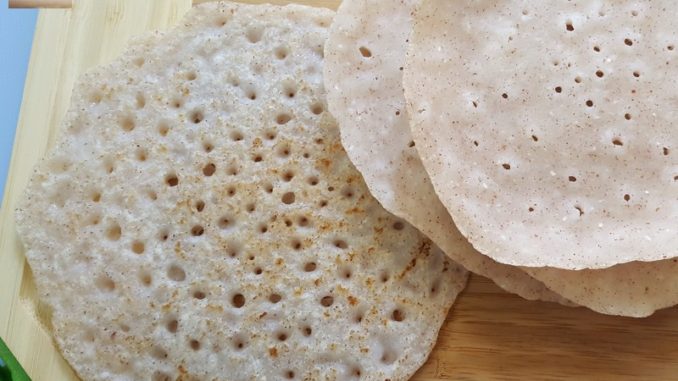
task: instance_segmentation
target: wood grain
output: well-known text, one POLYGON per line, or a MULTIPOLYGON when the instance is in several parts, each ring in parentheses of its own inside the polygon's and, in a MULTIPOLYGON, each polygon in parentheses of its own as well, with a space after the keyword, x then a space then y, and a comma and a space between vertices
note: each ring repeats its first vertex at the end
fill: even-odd
MULTIPOLYGON (((419 381, 456 380, 678 380, 678 309, 665 310, 643 320, 602 316, 581 308, 569 308, 547 303, 529 302, 503 292, 486 279, 474 276, 442 329, 439 342, 430 359, 414 379, 419 381)), ((43 325, 49 322, 48 312, 36 299, 35 288, 14 228, 13 211, 35 164, 53 142, 68 103, 74 79, 87 68, 110 60, 120 52, 129 38, 146 30, 168 27, 190 7, 191 0, 81 0, 75 2, 72 10, 40 10, 7 185, 0 215, 0 334, 35 381, 78 380, 55 348, 43 325)), ((338 0, 315 1, 309 0, 305 4, 336 7, 338 0)))

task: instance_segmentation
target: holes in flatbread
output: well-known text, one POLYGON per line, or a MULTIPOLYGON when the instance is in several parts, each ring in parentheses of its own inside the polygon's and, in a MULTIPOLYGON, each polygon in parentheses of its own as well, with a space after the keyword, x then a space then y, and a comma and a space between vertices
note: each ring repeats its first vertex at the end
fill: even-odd
POLYGON ((292 118, 292 116, 286 113, 281 113, 276 116, 276 123, 279 125, 283 125, 288 123, 292 118))
POLYGON ((101 219, 100 215, 96 214, 94 214, 88 218, 87 223, 90 225, 98 225, 101 220, 101 219))
POLYGON ((241 308, 245 305, 246 301, 246 300, 243 294, 238 293, 234 295, 233 294, 231 301, 232 306, 236 308, 241 308))
POLYGON ((437 278, 432 283, 429 289, 430 294, 431 296, 436 295, 440 288, 440 280, 441 279, 437 278))
POLYGON ((154 201, 156 201, 158 198, 158 196, 156 192, 152 190, 148 190, 146 193, 146 197, 147 196, 149 200, 154 201))
POLYGON ((597 70, 595 73, 595 75, 599 78, 605 77, 604 76, 604 72, 601 70, 597 70))
POLYGON ((285 331, 281 331, 277 333, 276 332, 276 336, 277 340, 283 342, 287 340, 288 338, 289 337, 287 332, 285 331))
POLYGON ((139 240, 134 240, 131 245, 131 249, 134 253, 139 255, 143 254, 145 250, 145 243, 139 240))
POLYGON ((291 227, 293 224, 293 222, 289 219, 286 218, 284 221, 286 227, 291 227))
POLYGON ((216 171, 216 165, 213 163, 208 163, 202 168, 202 172, 204 176, 209 177, 213 175, 216 171))
POLYGON ((572 21, 570 20, 569 19, 566 23, 566 30, 570 32, 574 31, 574 27, 572 21))
POLYGON ((168 186, 173 187, 177 186, 179 183, 179 179, 177 175, 173 173, 172 173, 165 175, 165 182, 168 186))
POLYGON ((534 212, 535 208, 534 210, 534 207, 529 207, 528 210, 530 212, 534 212))
POLYGON ((96 278, 95 283, 96 287, 102 291, 106 292, 110 292, 114 291, 116 287, 115 283, 111 277, 105 274, 102 274, 96 278))
POLYGON ((148 151, 142 148, 138 148, 135 153, 135 157, 138 161, 142 162, 146 161, 148 157, 148 151))
POLYGON ((318 115, 322 114, 324 111, 324 106, 323 104, 319 102, 316 102, 311 104, 310 109, 313 114, 318 115))
POLYGON ((297 218, 297 225, 301 227, 307 227, 310 223, 309 219, 305 216, 301 216, 297 218))
POLYGON ((359 324, 363 321, 364 317, 364 311, 362 308, 355 311, 354 310, 353 316, 352 318, 354 323, 359 324))
POLYGON ((103 162, 105 172, 109 174, 112 174, 115 170, 115 165, 113 159, 110 157, 106 157, 103 162))
POLYGON ((248 28, 246 32, 246 36, 247 40, 251 43, 256 43, 260 41, 261 41, 263 34, 264 30, 263 27, 259 26, 252 26, 248 28))
POLYGON ((201 212, 204 210, 205 206, 205 202, 201 200, 197 200, 194 205, 197 212, 201 212))
POLYGON ((169 125, 165 121, 158 123, 157 130, 159 134, 159 135, 164 137, 168 135, 169 131, 169 125))
POLYGON ((261 275, 263 273, 263 269, 262 268, 257 266, 258 267, 255 267, 254 271, 253 271, 255 275, 261 275))
POLYGON ((662 152, 664 156, 668 156, 670 152, 668 147, 663 147, 662 150, 662 152))
POLYGON ((591 100, 587 100, 585 104, 586 104, 586 106, 590 108, 594 106, 594 102, 591 100))
POLYGON ((178 109, 182 107, 184 103, 183 99, 178 97, 174 97, 170 102, 170 104, 173 108, 178 109))
POLYGON ((575 205, 574 208, 578 211, 579 215, 579 216, 583 216, 584 215, 584 211, 582 207, 577 205, 575 205))
POLYGON ((596 52, 600 52, 601 51, 600 47, 596 45, 597 46, 593 46, 593 50, 596 52))
POLYGON ((186 278, 186 274, 183 268, 176 264, 171 264, 173 265, 170 265, 167 271, 167 275, 169 279, 178 282, 184 281, 186 278))
POLYGON ((252 160, 253 162, 258 163, 263 161, 263 157, 262 154, 258 153, 258 154, 253 155, 252 160))
POLYGON ((635 71, 634 70, 633 75, 635 78, 639 78, 640 77, 640 73, 639 71, 635 71))
POLYGON ((379 280, 383 283, 387 283, 390 278, 390 274, 385 270, 382 270, 382 271, 379 276, 379 280))
POLYGON ((316 270, 317 268, 317 264, 314 262, 308 262, 304 264, 304 268, 303 268, 305 272, 312 272, 316 270))
POLYGON ((191 339, 189 342, 189 345, 192 350, 197 351, 201 349, 201 342, 195 339, 191 339))
POLYGON ((251 100, 256 100, 257 98, 257 92, 255 88, 254 87, 250 87, 248 86, 247 88, 243 89, 246 98, 247 98, 251 100))
POLYGON ((166 241, 170 238, 169 237, 170 234, 168 229, 161 229, 158 234, 158 239, 161 241, 166 241))
POLYGON ((678 175, 675 175, 673 178, 674 181, 678 182, 678 175))
POLYGON ((512 169, 511 168, 511 165, 508 163, 503 163, 502 165, 503 169, 508 170, 512 169))
POLYGON ((397 354, 396 353, 393 349, 389 348, 384 348, 380 360, 383 364, 385 364, 389 365, 394 363, 397 358, 397 354))
POLYGON ((627 120, 631 120, 632 119, 632 115, 629 113, 625 113, 624 117, 626 121, 627 120))
POLYGON ((634 17, 638 16, 639 12, 636 10, 632 10, 631 13, 632 16, 634 17))
POLYGON ((102 195, 100 191, 93 191, 92 193, 91 191, 90 198, 91 200, 96 203, 100 202, 102 195))
POLYGON ((197 79, 197 73, 194 71, 190 71, 185 74, 185 76, 186 80, 191 81, 197 79))
POLYGON ((629 38, 625 38, 627 39, 624 39, 624 44, 628 46, 632 46, 633 45, 633 41, 629 38))
POLYGON ((311 336, 313 331, 311 326, 309 325, 304 325, 300 327, 300 330, 303 336, 308 337, 310 337, 311 336))
POLYGON ((192 236, 197 237, 201 236, 204 234, 205 230, 203 226, 199 225, 195 225, 191 228, 190 232, 192 236))
POLYGON ((214 149, 214 144, 210 143, 212 142, 205 141, 203 142, 202 143, 202 148, 205 153, 209 153, 213 151, 214 149))
POLYGON ((268 140, 275 140, 275 139, 277 136, 277 132, 274 130, 269 130, 265 132, 265 138, 268 140))
POLYGON ((340 268, 339 273, 340 278, 346 279, 350 279, 351 278, 353 274, 352 269, 350 266, 346 265, 340 268))
POLYGON ((268 232, 268 227, 266 223, 260 223, 258 227, 258 231, 262 234, 264 234, 268 232))
POLYGON ((400 231, 404 229, 405 228, 405 224, 404 223, 400 221, 397 221, 393 223, 392 228, 397 231, 400 231))
MULTIPOLYGON (((242 248, 240 244, 236 242, 229 242, 226 246, 226 253, 229 257, 234 258, 238 256, 242 250, 242 248)), ((251 254, 250 259, 254 258, 251 254)))
POLYGON ((501 96, 503 99, 508 99, 508 94, 506 93, 502 93, 501 96))
POLYGON ((615 138, 612 140, 612 144, 616 146, 622 146, 624 145, 622 140, 620 139, 622 138, 615 138))
POLYGON ((270 303, 276 304, 277 303, 281 301, 282 297, 280 294, 276 293, 271 293, 273 294, 270 294, 268 299, 270 303))
POLYGON ((554 89, 556 93, 562 93, 562 87, 560 86, 556 86, 558 87, 554 87, 556 88, 554 89))
POLYGON ((195 124, 197 124, 201 123, 204 119, 204 114, 202 110, 197 109, 192 111, 191 112, 189 116, 190 120, 195 124))
POLYGON ((151 349, 150 353, 152 357, 159 360, 163 360, 168 358, 168 354, 166 350, 165 350, 161 347, 156 345, 151 349))
POLYGON ((137 93, 136 98, 136 107, 137 109, 141 109, 145 107, 146 103, 146 99, 143 93, 137 93))
POLYGON ((392 311, 391 318, 394 321, 398 322, 402 322, 405 318, 405 314, 403 310, 397 308, 392 311))
POLYGON ((166 319, 165 326, 166 330, 171 333, 177 333, 179 328, 179 323, 177 319, 173 317, 168 317, 170 318, 166 319))
POLYGON ((360 46, 358 50, 362 56, 363 57, 368 58, 372 57, 372 53, 368 48, 364 46, 360 46))
POLYGON ((297 91, 297 87, 293 81, 285 81, 283 84, 282 88, 282 92, 286 97, 291 99, 295 97, 297 91))
POLYGON ((236 176, 239 174, 239 170, 237 166, 235 165, 230 165, 227 169, 227 174, 231 176, 236 176))
POLYGON ((142 270, 139 275, 139 279, 142 285, 146 287, 148 287, 152 285, 152 275, 147 271, 146 270, 142 270))
POLYGON ((303 245, 302 246, 302 242, 299 239, 295 238, 291 240, 290 245, 294 250, 301 250, 303 245))
POLYGON ((106 232, 106 238, 107 238, 112 241, 116 241, 120 239, 121 238, 122 230, 120 225, 116 223, 112 223, 107 227, 106 232))
POLYGON ((272 193, 274 189, 273 185, 269 183, 268 183, 264 185, 264 189, 266 192, 267 193, 272 193))
POLYGON ((282 158, 287 158, 289 157, 291 153, 291 149, 289 145, 285 144, 278 146, 277 150, 277 155, 282 158))
POLYGON ((122 129, 127 132, 134 130, 135 126, 135 121, 133 117, 128 115, 123 117, 119 120, 119 124, 122 129))
POLYGON ((170 381, 174 380, 174 377, 167 373, 160 371, 156 371, 152 374, 151 381, 170 381))
POLYGON ((580 76, 576 76, 578 77, 575 77, 574 81, 576 81, 574 82, 578 84, 582 83, 582 78, 580 76))
POLYGON ((231 131, 230 135, 230 139, 233 141, 238 142, 243 140, 244 138, 243 133, 237 130, 233 130, 235 131, 231 131))
POLYGON ((624 197, 623 197, 626 202, 629 202, 631 198, 631 197, 629 194, 625 194, 624 197))
POLYGON ((478 147, 479 146, 479 142, 476 140, 473 141, 474 146, 478 147))
POLYGON ((237 351, 239 351, 245 348, 247 344, 246 340, 245 339, 242 335, 235 335, 231 340, 233 348, 237 351))
POLYGON ((281 201, 285 204, 289 205, 294 203, 295 201, 295 193, 293 192, 287 192, 281 197, 281 201))
POLYGON ((568 180, 571 182, 576 182, 577 180, 578 179, 574 176, 568 176, 568 180))
POLYGON ((231 216, 225 215, 227 216, 222 216, 218 221, 218 227, 222 229, 226 229, 231 228, 234 224, 235 223, 235 219, 231 216))
POLYGON ((285 378, 290 379, 294 379, 295 375, 294 371, 290 370, 288 370, 284 372, 284 374, 285 378))
POLYGON ((289 49, 285 46, 279 46, 281 47, 277 47, 274 51, 274 54, 276 58, 282 60, 286 58, 289 54, 289 49))
POLYGON ((204 291, 200 290, 194 290, 192 294, 193 298, 200 300, 201 300, 205 299, 207 295, 206 294, 204 291))
POLYGON ((333 245, 338 248, 341 249, 347 249, 348 247, 348 245, 346 241, 342 239, 336 239, 333 241, 333 245))
POLYGON ((531 137, 534 142, 538 142, 539 140, 537 136, 535 135, 531 135, 531 137))
POLYGON ((341 190, 341 195, 346 199, 352 199, 355 195, 354 189, 348 185, 341 190))
POLYGON ((307 183, 312 186, 316 186, 319 182, 319 180, 316 176, 312 176, 307 178, 307 183))
POLYGON ((320 303, 322 306, 327 308, 328 307, 332 306, 334 302, 334 299, 332 295, 326 295, 321 298, 320 303))
POLYGON ((256 204, 252 202, 253 203, 248 203, 246 206, 246 211, 249 213, 251 213, 255 211, 256 209, 256 204))
POLYGON ((293 171, 291 170, 286 170, 282 175, 282 177, 283 181, 288 182, 289 182, 293 179, 295 175, 293 171))
POLYGON ((145 59, 142 57, 137 57, 133 59, 132 63, 138 67, 142 67, 145 63, 145 59))
POLYGON ((324 200, 321 200, 318 205, 319 205, 320 208, 323 208, 327 206, 328 205, 328 201, 324 200))

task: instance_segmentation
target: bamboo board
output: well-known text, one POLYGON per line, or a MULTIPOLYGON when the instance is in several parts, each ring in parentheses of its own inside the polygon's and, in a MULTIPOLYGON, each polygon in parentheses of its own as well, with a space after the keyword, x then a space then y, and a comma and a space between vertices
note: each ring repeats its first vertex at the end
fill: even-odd
MULTIPOLYGON (((569 308, 547 303, 529 302, 503 292, 483 277, 473 277, 442 329, 439 342, 430 359, 413 379, 419 381, 448 380, 678 380, 678 308, 662 311, 647 319, 639 320, 598 315, 583 308, 569 308)), ((31 168, 52 144, 61 119, 67 107, 74 78, 88 68, 108 61, 121 51, 129 37, 150 29, 163 28, 175 22, 190 6, 190 0, 75 0, 73 10, 43 10, 39 15, 7 185, 0 215, 0 334, 35 381, 69 381, 78 379, 59 354, 41 323, 46 320, 45 311, 37 300, 34 284, 14 229, 13 210, 31 172, 31 168)), ((307 0, 306 4, 335 7, 340 0, 307 0)))

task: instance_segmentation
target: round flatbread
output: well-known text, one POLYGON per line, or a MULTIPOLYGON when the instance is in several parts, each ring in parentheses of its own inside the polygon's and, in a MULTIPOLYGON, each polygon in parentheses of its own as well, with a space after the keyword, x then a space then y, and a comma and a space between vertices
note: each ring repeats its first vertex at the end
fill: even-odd
POLYGON ((452 262, 416 229, 385 211, 371 195, 341 147, 338 130, 326 107, 322 80, 323 48, 333 11, 297 6, 251 6, 209 2, 193 9, 173 31, 144 38, 108 66, 95 69, 79 80, 57 145, 35 171, 17 214, 17 226, 42 299, 53 311, 53 335, 65 357, 83 380, 350 380, 406 380, 422 365, 432 348, 447 312, 466 280, 466 271, 452 262))
POLYGON ((668 0, 650 3, 622 2, 545 1, 531 3, 507 0, 492 2, 426 0, 418 11, 404 75, 405 93, 409 103, 414 140, 437 193, 461 231, 479 251, 502 263, 534 267, 547 266, 565 269, 603 268, 632 261, 654 261, 678 256, 678 154, 678 138, 674 126, 678 117, 673 110, 678 69, 676 60, 678 37, 671 11, 676 5, 668 0))
POLYGON ((411 29, 413 12, 418 0, 386 0, 369 2, 353 0, 344 0, 339 8, 330 30, 330 36, 325 46, 325 80, 329 109, 338 120, 343 144, 351 160, 361 172, 371 192, 387 210, 411 223, 435 242, 453 259, 469 270, 489 278, 506 290, 528 299, 565 302, 562 298, 518 268, 500 264, 477 252, 458 231, 447 211, 437 197, 412 142, 402 85, 402 75, 407 43, 411 29))

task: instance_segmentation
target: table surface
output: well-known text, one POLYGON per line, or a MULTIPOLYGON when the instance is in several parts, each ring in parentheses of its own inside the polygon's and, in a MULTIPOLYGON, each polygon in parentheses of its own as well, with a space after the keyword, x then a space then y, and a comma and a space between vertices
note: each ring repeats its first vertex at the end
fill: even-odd
POLYGON ((8 9, 8 0, 1 0, 0 5, 0 200, 3 194, 12 147, 23 91, 24 81, 26 74, 36 20, 37 10, 8 9))

